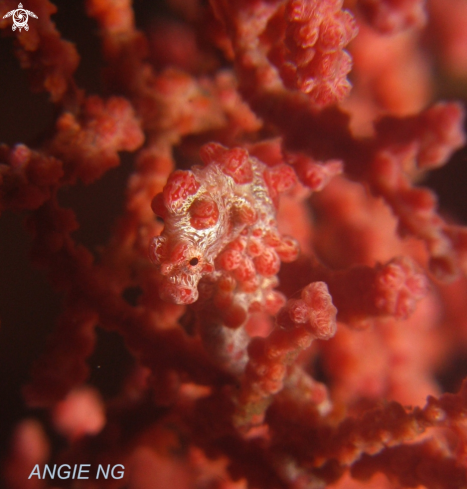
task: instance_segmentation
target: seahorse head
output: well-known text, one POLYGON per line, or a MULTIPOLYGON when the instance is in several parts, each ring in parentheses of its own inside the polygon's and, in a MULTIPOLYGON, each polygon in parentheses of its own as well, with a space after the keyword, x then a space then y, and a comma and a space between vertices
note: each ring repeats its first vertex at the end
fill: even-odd
POLYGON ((152 239, 150 246, 150 256, 152 260, 159 268, 163 279, 159 288, 161 299, 179 304, 187 304, 195 302, 198 298, 198 284, 201 278, 206 274, 214 271, 213 258, 207 251, 207 247, 211 244, 212 230, 216 228, 219 218, 219 210, 216 203, 206 190, 202 184, 191 171, 176 171, 170 177, 162 193, 158 194, 153 200, 152 207, 155 213, 164 219, 165 226, 161 235, 152 239))

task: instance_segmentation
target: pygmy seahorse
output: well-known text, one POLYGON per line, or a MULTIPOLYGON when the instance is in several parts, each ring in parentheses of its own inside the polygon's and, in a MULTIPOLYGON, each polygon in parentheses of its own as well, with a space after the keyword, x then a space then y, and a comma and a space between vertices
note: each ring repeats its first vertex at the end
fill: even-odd
POLYGON ((152 205, 154 212, 164 219, 164 228, 160 236, 153 238, 150 245, 150 257, 159 268, 163 278, 160 287, 160 296, 164 300, 180 304, 191 304, 199 298, 198 284, 204 276, 221 285, 217 295, 217 304, 228 311, 232 304, 246 311, 256 302, 263 306, 274 299, 271 289, 278 283, 275 277, 279 269, 280 261, 292 261, 298 255, 298 246, 294 239, 280 235, 277 228, 276 211, 279 193, 291 188, 296 182, 295 172, 290 166, 283 164, 269 167, 240 147, 228 149, 218 143, 209 143, 201 148, 201 156, 204 166, 195 166, 189 171, 179 170, 172 173, 161 193, 154 198, 152 205))

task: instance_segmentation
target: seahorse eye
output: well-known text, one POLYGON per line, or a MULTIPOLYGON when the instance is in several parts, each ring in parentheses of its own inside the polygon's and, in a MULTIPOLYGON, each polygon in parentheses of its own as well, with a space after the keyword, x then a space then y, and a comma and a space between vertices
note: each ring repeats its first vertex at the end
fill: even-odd
POLYGON ((199 259, 195 257, 196 258, 192 258, 189 262, 189 263, 191 266, 195 266, 199 263, 199 259))

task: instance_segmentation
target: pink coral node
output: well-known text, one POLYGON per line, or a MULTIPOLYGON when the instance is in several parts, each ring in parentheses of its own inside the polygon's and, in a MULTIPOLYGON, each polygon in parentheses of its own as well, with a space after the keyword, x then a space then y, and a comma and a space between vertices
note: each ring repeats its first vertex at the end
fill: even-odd
POLYGON ((428 288, 428 280, 425 274, 419 270, 416 264, 411 260, 407 258, 395 258, 388 263, 377 270, 375 288, 375 304, 378 310, 391 315, 399 319, 405 319, 409 317, 415 309, 417 302, 427 294, 428 288))
POLYGON ((313 337, 319 339, 326 340, 334 336, 336 332, 337 326, 336 322, 337 310, 332 301, 327 285, 323 282, 313 282, 307 286, 302 290, 300 299, 290 299, 279 313, 277 321, 279 325, 288 329, 294 328, 298 326, 303 326, 308 333, 313 337))

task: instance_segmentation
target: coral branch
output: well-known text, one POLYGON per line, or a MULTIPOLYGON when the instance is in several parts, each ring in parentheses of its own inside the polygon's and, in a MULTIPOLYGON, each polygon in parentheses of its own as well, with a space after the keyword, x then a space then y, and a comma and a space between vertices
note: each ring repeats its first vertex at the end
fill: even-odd
POLYGON ((262 423, 266 409, 271 401, 273 395, 278 393, 282 388, 289 366, 294 363, 299 353, 309 348, 313 339, 327 340, 335 334, 336 328, 336 311, 326 286, 323 282, 314 282, 301 291, 301 299, 288 301, 284 308, 279 311, 276 327, 267 338, 255 338, 248 347, 249 361, 246 367, 236 406, 235 423, 244 429, 248 425, 262 423))

